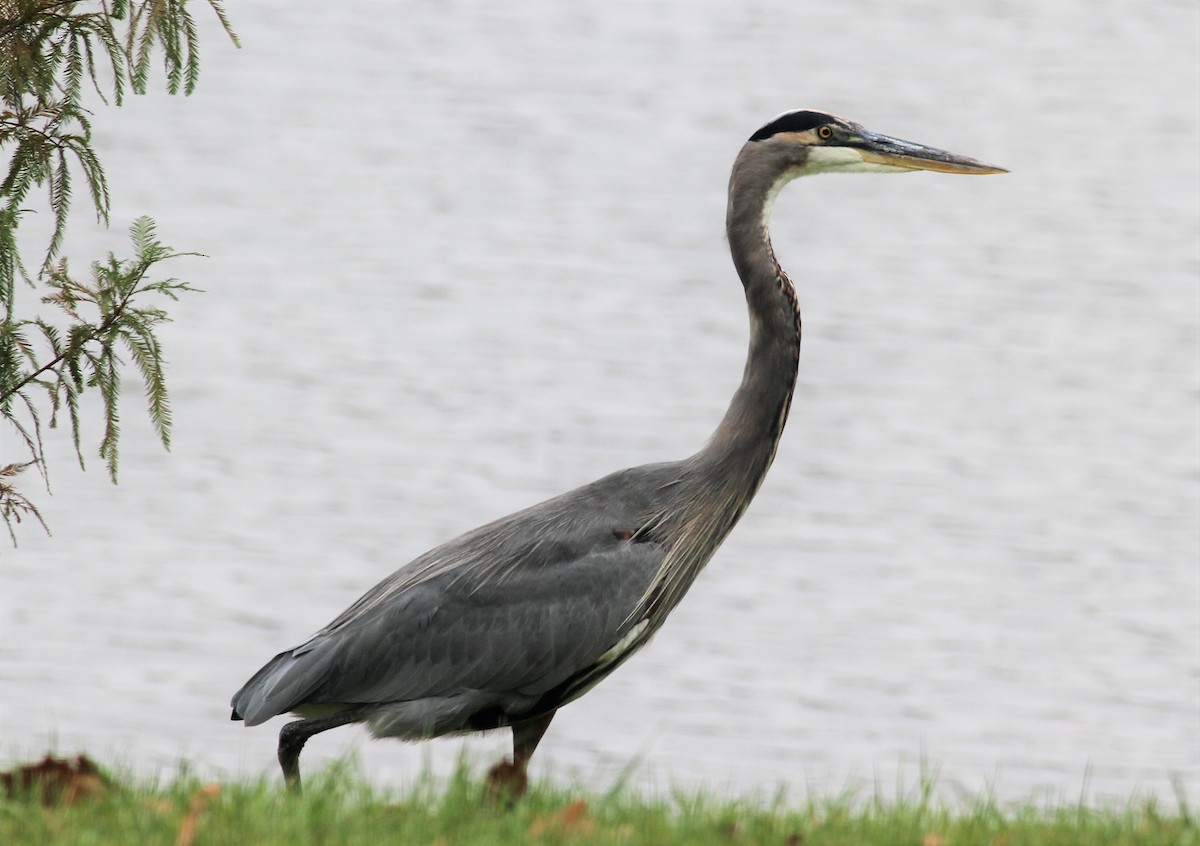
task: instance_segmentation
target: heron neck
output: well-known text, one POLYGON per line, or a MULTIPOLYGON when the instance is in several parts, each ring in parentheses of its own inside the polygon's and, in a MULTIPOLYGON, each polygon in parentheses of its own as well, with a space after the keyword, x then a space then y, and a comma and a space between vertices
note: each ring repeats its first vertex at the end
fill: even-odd
POLYGON ((695 458, 717 472, 714 476, 735 487, 743 509, 768 471, 787 417, 797 374, 801 334, 800 313, 793 286, 774 257, 768 230, 768 218, 775 195, 796 174, 786 166, 766 167, 743 154, 736 163, 731 178, 727 219, 727 233, 733 262, 744 287, 750 319, 750 342, 743 378, 721 422, 707 444, 695 458))
POLYGON ((662 523, 654 528, 673 543, 640 606, 655 630, 676 605, 748 506, 771 464, 788 413, 797 372, 800 341, 800 316, 793 288, 774 258, 766 225, 771 203, 781 187, 798 173, 794 164, 764 162, 762 151, 748 146, 736 161, 730 183, 727 231, 732 258, 745 290, 750 320, 750 345, 743 378, 721 422, 705 446, 684 463, 675 491, 681 510, 660 515, 662 523))

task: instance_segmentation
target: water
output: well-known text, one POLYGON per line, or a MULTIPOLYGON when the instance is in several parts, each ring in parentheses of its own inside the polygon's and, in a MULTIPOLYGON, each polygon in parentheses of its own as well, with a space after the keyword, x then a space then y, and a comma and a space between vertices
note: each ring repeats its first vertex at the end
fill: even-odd
MULTIPOLYGON (((166 339, 177 428, 171 454, 155 449, 129 386, 121 486, 107 486, 98 459, 81 475, 61 442, 51 449, 54 496, 38 499, 55 537, 24 530, 20 549, 1 554, 0 759, 79 750, 152 774, 189 760, 216 777, 272 771, 274 734, 228 722, 228 696, 270 655, 305 638, 389 570, 454 534, 617 468, 692 452, 719 418, 742 371, 746 316, 722 238, 725 178, 742 139, 779 110, 824 107, 885 131, 1006 165, 1008 177, 819 178, 789 188, 774 213, 776 250, 800 288, 807 328, 796 404, 775 465, 754 506, 653 645, 555 721, 534 770, 606 784, 631 765, 641 785, 703 784, 748 793, 911 783, 922 758, 939 767, 947 783, 1008 798, 1170 796, 1175 777, 1196 800, 1200 785, 1200 368, 1198 344, 1197 10, 1189 3, 997 3, 954 12, 929 3, 545 3, 506 5, 241 4, 233 14, 246 49, 235 53, 208 27, 202 88, 188 101, 153 95, 95 117, 120 229, 142 212, 156 216, 167 243, 208 254, 170 268, 207 292, 177 306, 166 339)), ((400 785, 425 762, 444 772, 464 747, 480 766, 503 753, 502 735, 405 747, 343 729, 312 741, 304 765, 357 751, 371 779, 400 785)), ((79 216, 72 235, 77 263, 124 242, 79 216)))

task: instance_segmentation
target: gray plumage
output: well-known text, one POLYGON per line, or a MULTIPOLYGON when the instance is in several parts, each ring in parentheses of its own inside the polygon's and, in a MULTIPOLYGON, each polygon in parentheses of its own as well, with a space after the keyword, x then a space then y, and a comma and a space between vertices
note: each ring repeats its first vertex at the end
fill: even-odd
POLYGON ((638 623, 630 615, 664 558, 664 545, 645 539, 622 539, 653 503, 653 493, 673 476, 671 464, 625 471, 477 529, 427 553, 387 578, 300 647, 281 653, 246 684, 234 699, 233 708, 250 726, 304 705, 380 703, 365 721, 376 736, 429 737, 467 728, 473 715, 496 708, 493 728, 532 712, 542 697, 590 668, 638 623))
POLYGON ((700 451, 685 460, 627 469, 484 526, 429 551, 386 578, 305 643, 276 655, 232 697, 233 718, 252 726, 289 711, 306 718, 285 727, 280 736, 280 761, 289 784, 299 787, 298 755, 309 735, 350 722, 363 722, 375 736, 420 739, 451 733, 514 726, 514 763, 521 774, 556 709, 580 696, 642 647, 664 622, 747 507, 770 466, 788 414, 797 370, 802 325, 795 295, 771 248, 766 219, 774 196, 787 181, 809 172, 932 169, 963 173, 1000 172, 973 160, 867 132, 856 124, 821 112, 787 112, 751 136, 736 160, 729 185, 727 232, 735 268, 744 286, 750 318, 750 348, 742 381, 714 434, 700 451))

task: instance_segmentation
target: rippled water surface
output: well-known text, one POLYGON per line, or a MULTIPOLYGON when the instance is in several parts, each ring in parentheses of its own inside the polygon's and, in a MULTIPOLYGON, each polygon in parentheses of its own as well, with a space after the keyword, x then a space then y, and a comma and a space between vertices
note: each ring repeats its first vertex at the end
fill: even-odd
MULTIPOLYGON (((55 536, 23 530, 20 548, 0 553, 0 759, 79 750, 155 773, 186 759, 219 776, 272 771, 275 733, 228 722, 228 696, 270 655, 305 638, 391 569, 458 532, 624 466, 685 455, 705 441, 742 373, 747 321, 722 234, 726 173, 744 137, 779 110, 824 107, 876 129, 1007 165, 1008 177, 822 178, 789 187, 773 215, 776 250, 800 289, 807 329, 796 403, 773 470, 751 510, 654 644, 554 722, 534 769, 606 784, 631 765, 645 785, 702 784, 750 792, 910 781, 922 756, 971 791, 991 784, 1001 797, 1170 795, 1172 775, 1200 793, 1200 361, 1198 351, 1197 11, 1192 3, 995 3, 962 8, 923 2, 529 2, 513 4, 239 4, 231 11, 246 48, 234 52, 208 27, 201 90, 188 101, 153 95, 95 117, 120 229, 140 213, 154 214, 168 243, 207 254, 170 269, 206 291, 179 304, 166 333, 177 431, 170 454, 154 448, 129 384, 121 486, 107 485, 97 460, 81 475, 63 444, 54 447, 53 496, 39 500, 55 536)), ((354 728, 314 739, 304 765, 357 751, 373 780, 399 785, 427 760, 444 771, 464 747, 481 764, 502 753, 505 737, 369 745, 354 728)), ((125 242, 79 216, 73 238, 77 264, 125 242)))

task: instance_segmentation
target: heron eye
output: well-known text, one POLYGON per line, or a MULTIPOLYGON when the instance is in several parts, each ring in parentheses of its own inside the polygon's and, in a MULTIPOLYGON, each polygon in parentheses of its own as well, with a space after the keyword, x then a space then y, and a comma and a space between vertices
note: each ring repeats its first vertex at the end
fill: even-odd
POLYGON ((817 130, 817 134, 820 139, 827 140, 833 136, 833 131, 831 127, 827 125, 822 125, 817 130))

